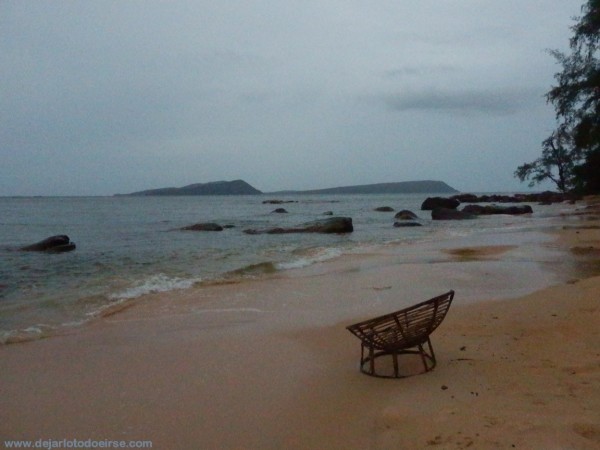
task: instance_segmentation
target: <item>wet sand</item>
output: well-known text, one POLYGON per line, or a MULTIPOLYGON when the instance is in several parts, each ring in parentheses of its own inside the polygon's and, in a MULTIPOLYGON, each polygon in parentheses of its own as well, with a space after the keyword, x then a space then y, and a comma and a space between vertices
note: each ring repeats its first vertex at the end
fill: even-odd
POLYGON ((600 235, 592 211, 585 215, 565 217, 558 237, 531 231, 382 248, 301 269, 267 276, 257 280, 147 296, 144 301, 92 324, 49 339, 0 347, 0 439, 99 439, 150 440, 160 449, 321 449, 473 448, 482 449, 600 449, 600 271, 594 272, 600 235), (344 326, 430 298, 449 289, 456 290, 456 299, 446 319, 431 337, 439 363, 433 372, 399 380, 374 379, 358 372, 359 342, 344 326))

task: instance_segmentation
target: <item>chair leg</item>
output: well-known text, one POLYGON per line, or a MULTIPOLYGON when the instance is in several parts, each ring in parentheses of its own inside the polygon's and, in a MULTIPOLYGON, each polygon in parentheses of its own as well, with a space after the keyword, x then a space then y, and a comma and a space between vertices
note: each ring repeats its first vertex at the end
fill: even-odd
POLYGON ((435 355, 431 342, 429 336, 427 341, 430 353, 431 358, 434 366, 436 365, 436 359, 435 355))
POLYGON ((435 354, 432 347, 431 340, 428 338, 426 342, 428 349, 428 353, 425 349, 423 345, 419 345, 419 352, 421 356, 426 372, 432 370, 436 365, 436 361, 435 354), (430 367, 428 364, 428 358, 429 359, 430 367))
POLYGON ((418 350, 420 355, 426 372, 430 369, 428 369, 426 354, 422 344, 419 344, 418 346, 418 350))
POLYGON ((386 378, 404 378, 404 375, 400 376, 399 363, 399 355, 411 354, 416 356, 418 354, 421 358, 422 363, 424 368, 424 372, 430 372, 436 365, 436 360, 431 341, 428 337, 426 341, 411 348, 398 351, 386 351, 382 350, 377 352, 374 347, 361 343, 361 348, 360 371, 369 375, 386 378), (376 374, 375 359, 381 357, 391 357, 393 364, 393 375, 388 375, 376 374))
POLYGON ((361 343, 361 351, 360 366, 362 372, 362 370, 363 364, 365 360, 364 357, 364 344, 361 343))

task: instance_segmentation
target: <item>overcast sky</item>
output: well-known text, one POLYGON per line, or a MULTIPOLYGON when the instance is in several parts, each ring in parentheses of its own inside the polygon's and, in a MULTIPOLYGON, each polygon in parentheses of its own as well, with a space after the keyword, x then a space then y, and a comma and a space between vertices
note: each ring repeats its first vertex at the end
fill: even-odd
POLYGON ((583 0, 313 0, 77 1, 1 0, 0 11, 0 195, 109 195, 145 189, 242 178, 260 190, 301 189, 424 179, 441 180, 462 191, 507 191, 528 189, 512 176, 516 166, 539 156, 542 141, 554 127, 554 111, 544 98, 559 68, 545 49, 567 50, 574 16, 579 15, 583 0))

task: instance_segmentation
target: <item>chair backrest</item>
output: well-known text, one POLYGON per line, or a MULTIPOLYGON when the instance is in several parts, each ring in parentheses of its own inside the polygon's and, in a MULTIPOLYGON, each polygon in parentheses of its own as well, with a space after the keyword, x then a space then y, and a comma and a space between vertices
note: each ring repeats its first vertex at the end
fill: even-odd
POLYGON ((348 326, 347 329, 369 346, 384 350, 396 350, 415 346, 427 341, 428 337, 439 325, 445 317, 454 297, 454 290, 401 310, 370 319, 348 326))

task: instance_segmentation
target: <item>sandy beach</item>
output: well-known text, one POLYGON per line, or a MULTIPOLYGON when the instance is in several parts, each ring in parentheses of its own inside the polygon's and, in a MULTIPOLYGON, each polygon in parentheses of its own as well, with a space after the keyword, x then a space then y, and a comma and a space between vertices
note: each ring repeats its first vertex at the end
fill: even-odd
POLYGON ((0 444, 7 440, 68 439, 150 440, 157 449, 583 449, 600 449, 600 214, 598 203, 589 208, 582 203, 569 217, 557 218, 557 234, 530 231, 452 239, 441 243, 421 243, 408 246, 389 246, 300 269, 274 274, 252 281, 219 284, 166 294, 154 294, 85 326, 48 339, 0 346, 0 444), (349 324, 425 300, 450 289, 456 290, 456 298, 445 320, 431 337, 439 364, 431 373, 395 380, 373 378, 358 372, 360 342, 344 328, 349 324))

